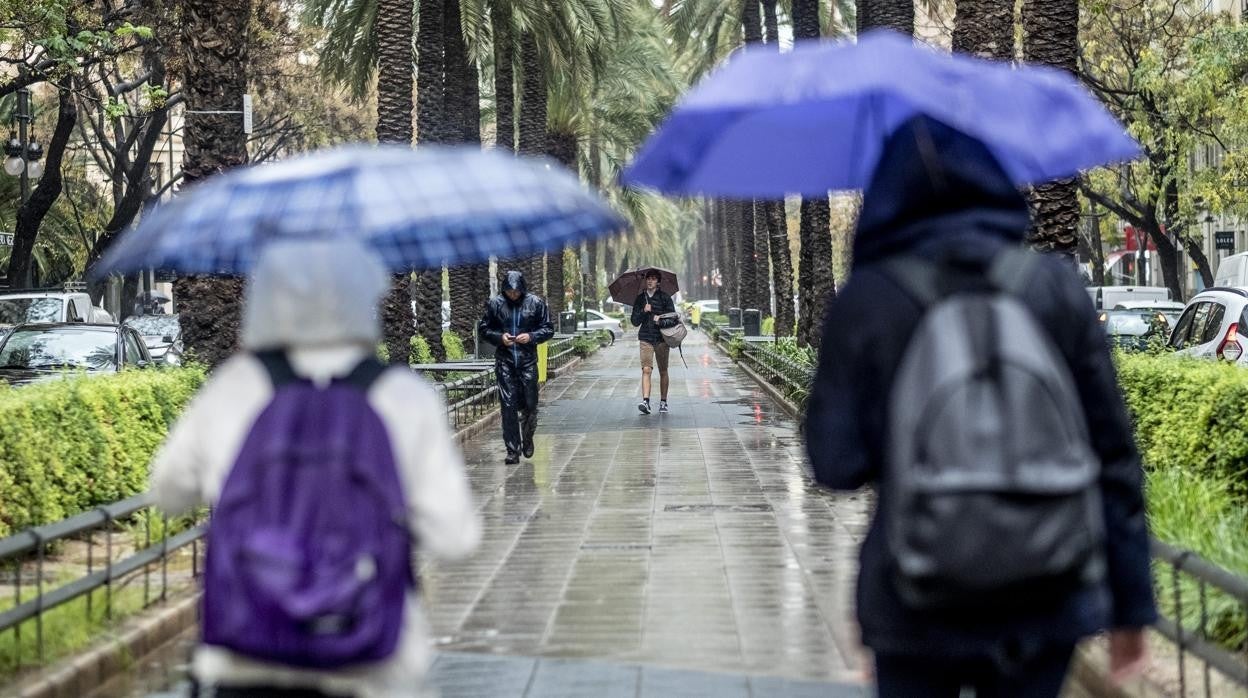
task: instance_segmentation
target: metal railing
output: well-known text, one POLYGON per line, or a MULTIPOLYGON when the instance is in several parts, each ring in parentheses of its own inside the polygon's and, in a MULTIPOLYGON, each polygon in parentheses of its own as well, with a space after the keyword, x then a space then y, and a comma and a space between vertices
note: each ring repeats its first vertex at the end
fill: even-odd
MULTIPOLYGON (((1218 687, 1229 683, 1248 687, 1248 577, 1239 576, 1208 561, 1193 552, 1153 539, 1151 543, 1158 603, 1163 615, 1154 629, 1174 643, 1177 652, 1177 677, 1181 696, 1202 695, 1208 698, 1218 694, 1218 687)), ((804 405, 815 370, 814 366, 781 353, 770 341, 762 342, 737 338, 731 330, 719 327, 703 318, 703 326, 714 341, 770 384, 779 388, 799 409, 804 405)))
POLYGON ((1248 688, 1248 578, 1238 576, 1217 566, 1194 553, 1154 539, 1151 544, 1158 604, 1164 614, 1154 628, 1174 643, 1177 649, 1177 666, 1180 697, 1189 695, 1189 688, 1209 698, 1220 693, 1214 671, 1226 680, 1248 688), (1189 675, 1189 655, 1197 660, 1198 677, 1189 675))
POLYGON ((814 376, 814 366, 795 359, 777 350, 775 344, 770 341, 764 342, 745 340, 741 348, 738 361, 747 365, 774 387, 780 388, 787 399, 799 409, 804 408, 814 376))
POLYGON ((171 563, 189 547, 188 569, 173 570, 175 576, 188 583, 199 576, 204 513, 173 520, 153 509, 147 492, 53 523, 28 529, 0 541, 0 579, 4 593, 0 599, 0 634, 13 633, 11 665, 20 668, 28 662, 23 651, 23 628, 33 624, 35 662, 41 665, 45 660, 45 618, 51 612, 85 596, 83 623, 91 624, 114 621, 120 594, 126 593, 124 608, 143 609, 167 598, 171 587, 171 563), (85 549, 67 550, 70 544, 85 544, 85 549), (141 578, 142 596, 133 585, 141 578), (159 540, 153 541, 156 521, 159 540), (159 591, 152 589, 158 579, 159 591))

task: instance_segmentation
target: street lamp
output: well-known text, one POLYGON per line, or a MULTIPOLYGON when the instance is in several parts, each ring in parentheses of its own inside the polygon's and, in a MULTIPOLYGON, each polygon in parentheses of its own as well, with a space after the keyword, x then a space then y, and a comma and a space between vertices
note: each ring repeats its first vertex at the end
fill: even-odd
POLYGON ((21 178, 21 199, 23 203, 29 198, 30 190, 29 182, 31 178, 38 178, 42 175, 44 167, 42 162, 43 148, 28 132, 28 125, 33 119, 30 102, 30 92, 28 88, 22 88, 17 91, 17 107, 14 119, 18 122, 18 130, 11 133, 4 147, 5 158, 3 168, 6 174, 21 178))

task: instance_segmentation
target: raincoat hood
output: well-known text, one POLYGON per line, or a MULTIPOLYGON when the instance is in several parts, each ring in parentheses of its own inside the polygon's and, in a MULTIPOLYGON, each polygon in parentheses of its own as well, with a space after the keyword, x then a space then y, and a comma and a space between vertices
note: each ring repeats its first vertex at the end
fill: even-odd
POLYGON ((920 252, 964 239, 974 247, 988 238, 998 243, 1018 244, 1024 239, 1029 223, 1029 210, 1025 199, 984 144, 932 118, 920 116, 906 122, 886 140, 871 183, 865 192, 853 250, 853 265, 868 264, 895 254, 920 252))
POLYGON ((519 291, 521 297, 516 301, 507 300, 513 305, 522 303, 527 292, 526 282, 522 273, 516 270, 512 270, 507 272, 501 291, 514 290, 519 291))
POLYGON ((287 241, 273 243, 264 249, 248 280, 241 339, 244 348, 251 351, 279 348, 296 348, 355 344, 375 347, 381 336, 377 304, 389 286, 389 276, 377 257, 358 243, 347 240, 287 241))

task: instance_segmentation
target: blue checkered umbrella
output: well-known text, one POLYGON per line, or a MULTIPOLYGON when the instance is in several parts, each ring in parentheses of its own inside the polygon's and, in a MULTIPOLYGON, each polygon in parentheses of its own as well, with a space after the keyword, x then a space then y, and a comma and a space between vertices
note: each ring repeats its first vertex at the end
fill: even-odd
POLYGON ((208 274, 246 274, 267 242, 278 239, 348 237, 366 242, 392 270, 421 269, 486 261, 490 256, 513 257, 528 255, 625 229, 628 224, 602 200, 556 163, 467 147, 356 146, 310 154, 273 164, 243 168, 212 179, 146 215, 136 228, 123 234, 92 270, 92 276, 149 269, 208 274))

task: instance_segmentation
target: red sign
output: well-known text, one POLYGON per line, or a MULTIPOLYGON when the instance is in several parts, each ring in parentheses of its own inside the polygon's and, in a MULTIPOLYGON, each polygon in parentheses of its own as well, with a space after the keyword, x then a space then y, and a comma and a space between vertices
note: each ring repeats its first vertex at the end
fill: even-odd
MULTIPOLYGON (((1138 238, 1143 237, 1147 238, 1147 233, 1141 230, 1138 230, 1131 226, 1127 226, 1123 229, 1126 241, 1126 249, 1129 251, 1138 251, 1139 247, 1139 242, 1138 238)), ((1150 251, 1156 251, 1155 243, 1150 239, 1148 239, 1146 249, 1150 251)))

